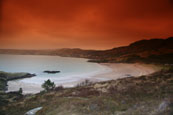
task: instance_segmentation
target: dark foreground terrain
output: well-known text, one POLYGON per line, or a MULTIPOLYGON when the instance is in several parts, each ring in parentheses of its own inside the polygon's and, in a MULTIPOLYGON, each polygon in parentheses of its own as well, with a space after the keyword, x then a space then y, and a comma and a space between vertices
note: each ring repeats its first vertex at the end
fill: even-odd
POLYGON ((43 107, 40 111, 37 112, 37 115, 172 115, 173 113, 173 69, 169 68, 150 75, 137 77, 132 77, 115 80, 108 81, 104 82, 90 84, 88 81, 83 83, 76 87, 72 88, 67 88, 57 87, 55 90, 47 92, 42 92, 38 94, 34 95, 29 95, 22 98, 16 101, 11 102, 5 106, 1 110, 1 114, 10 115, 24 115, 28 111, 34 108, 43 107))
POLYGON ((36 74, 24 73, 11 73, 0 71, 0 115, 4 115, 5 114, 2 110, 3 107, 11 103, 12 102, 17 102, 15 101, 19 100, 23 98, 22 91, 22 89, 19 89, 19 91, 6 93, 7 88, 8 90, 8 84, 7 86, 8 81, 13 80, 21 79, 26 78, 34 77, 35 75, 36 74))

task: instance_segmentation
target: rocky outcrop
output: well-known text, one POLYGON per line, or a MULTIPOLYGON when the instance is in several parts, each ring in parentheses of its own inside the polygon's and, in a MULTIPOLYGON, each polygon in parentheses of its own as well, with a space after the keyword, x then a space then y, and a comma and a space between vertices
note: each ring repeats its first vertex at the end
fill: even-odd
POLYGON ((0 71, 0 91, 6 91, 7 89, 7 82, 11 80, 21 79, 26 78, 28 78, 36 76, 36 74, 24 73, 12 73, 4 72, 0 71))
POLYGON ((35 108, 31 110, 24 114, 27 115, 35 115, 38 111, 42 109, 42 107, 39 107, 35 108))
POLYGON ((27 74, 19 76, 7 77, 8 82, 10 80, 22 79, 27 78, 28 78, 36 76, 36 74, 25 73, 27 74))
POLYGON ((60 73, 60 71, 53 71, 45 70, 44 73, 53 74, 60 73))

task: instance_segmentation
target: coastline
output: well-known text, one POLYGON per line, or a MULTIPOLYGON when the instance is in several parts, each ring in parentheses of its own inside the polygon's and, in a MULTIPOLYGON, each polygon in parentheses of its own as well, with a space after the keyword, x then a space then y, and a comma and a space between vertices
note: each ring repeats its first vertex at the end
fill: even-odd
POLYGON ((161 70, 162 68, 161 66, 157 66, 153 64, 136 63, 133 64, 129 63, 131 64, 125 63, 97 63, 102 66, 104 67, 102 68, 106 69, 101 72, 89 77, 81 79, 78 80, 80 81, 66 83, 62 86, 67 87, 74 87, 78 84, 86 80, 87 78, 90 81, 95 83, 96 82, 106 81, 115 80, 123 78, 132 77, 138 77, 144 75, 148 75, 156 72, 161 70))
MULTIPOLYGON (((49 92, 44 92, 34 95, 30 95, 24 96, 21 100, 13 102, 10 106, 5 106, 5 112, 11 114, 15 113, 16 115, 21 114, 21 115, 27 113, 28 111, 36 109, 40 107, 43 107, 37 114, 41 115, 46 114, 62 114, 87 114, 111 114, 114 112, 115 114, 119 113, 128 114, 134 114, 139 115, 137 114, 143 113, 147 115, 150 114, 159 114, 172 113, 172 100, 171 95, 172 97, 172 92, 173 87, 171 87, 173 71, 170 67, 167 71, 160 71, 153 74, 144 76, 127 78, 102 82, 89 85, 85 85, 77 87, 56 89, 49 92), (96 108, 92 109, 94 103, 96 108), (164 108, 160 107, 164 105, 164 108), (86 111, 86 110, 87 108, 90 108, 86 111), (74 105, 73 107, 70 105, 74 105), (49 106, 54 105, 56 106, 49 106), (68 113, 67 111, 68 108, 68 113)), ((142 69, 144 66, 149 69, 158 70, 157 66, 150 65, 142 65, 142 69)), ((139 68, 139 65, 134 65, 139 68)), ((150 70, 145 73, 151 72, 150 70)))
MULTIPOLYGON (((98 82, 105 81, 114 80, 122 78, 131 77, 131 76, 136 77, 143 75, 147 75, 155 72, 160 70, 162 68, 155 65, 149 64, 137 63, 133 64, 121 63, 97 63, 104 68, 101 69, 103 70, 92 75, 88 75, 87 77, 79 77, 77 81, 66 82, 62 84, 56 84, 56 86, 60 86, 61 85, 64 87, 74 87, 78 84, 86 80, 87 79, 91 81, 92 82, 98 82)), ((30 93, 34 94, 38 93, 42 90, 43 90, 40 85, 32 83, 33 84, 25 84, 24 82, 12 81, 14 82, 8 82, 9 88, 10 89, 6 92, 12 91, 16 91, 15 90, 19 89, 19 86, 23 86, 24 92, 23 90, 23 94, 27 94, 30 93), (30 86, 28 87, 27 85, 28 85, 30 86), (13 87, 10 87, 11 86, 13 87), (32 87, 34 88, 31 88, 32 87)))
POLYGON ((98 74, 94 76, 93 75, 91 80, 94 79, 100 79, 98 80, 103 81, 105 79, 110 80, 114 80, 122 78, 131 77, 138 77, 144 75, 148 75, 158 71, 162 69, 161 68, 160 66, 157 66, 153 64, 136 63, 132 64, 124 63, 99 63, 100 65, 110 68, 112 71, 106 73, 98 74))

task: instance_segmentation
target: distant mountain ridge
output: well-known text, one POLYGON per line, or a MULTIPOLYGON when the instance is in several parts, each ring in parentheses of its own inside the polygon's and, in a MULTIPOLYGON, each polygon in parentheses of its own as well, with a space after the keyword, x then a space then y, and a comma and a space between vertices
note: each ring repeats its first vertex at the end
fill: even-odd
MULTIPOLYGON (((151 63, 149 62, 164 63, 173 63, 173 37, 170 37, 166 39, 157 39, 143 40, 137 41, 133 43, 132 43, 128 46, 116 48, 114 48, 110 50, 105 51, 99 56, 103 55, 105 56, 101 59, 100 57, 100 63, 101 61, 101 60, 107 62, 130 62, 128 63, 134 62, 138 62, 143 61, 141 62, 146 62, 151 63), (105 54, 107 55, 104 55, 105 54)), ((95 60, 98 62, 99 62, 99 60, 95 60)))
POLYGON ((68 57, 75 57, 92 59, 89 61, 94 62, 113 62, 111 63, 120 62, 130 63, 137 62, 142 62, 151 63, 149 62, 158 63, 173 63, 173 37, 170 37, 166 39, 158 39, 142 40, 134 42, 127 46, 115 48, 108 50, 84 50, 76 48, 74 49, 68 49, 68 48, 52 50, 25 50, 5 49, 0 49, 0 54, 12 54, 31 55, 54 55, 68 57))

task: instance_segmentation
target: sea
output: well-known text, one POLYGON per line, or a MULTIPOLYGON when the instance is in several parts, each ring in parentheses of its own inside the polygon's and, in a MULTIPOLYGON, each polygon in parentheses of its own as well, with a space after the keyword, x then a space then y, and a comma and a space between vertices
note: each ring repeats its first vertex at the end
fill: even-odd
POLYGON ((88 62, 88 59, 78 58, 65 57, 55 56, 35 55, 14 55, 0 54, 0 71, 11 72, 27 72, 32 74, 36 74, 36 76, 34 77, 10 81, 8 83, 8 92, 11 91, 16 91, 20 89, 18 88, 22 88, 24 94, 31 93, 38 93, 44 89, 41 86, 44 82, 45 81, 49 79, 54 82, 57 85, 55 86, 73 87, 75 86, 86 79, 95 79, 95 81, 101 81, 106 79, 97 78, 93 78, 93 76, 104 73, 110 72, 112 70, 111 69, 105 66, 95 63, 88 62), (60 71, 60 73, 52 74, 44 73, 45 70, 54 71, 60 71))

